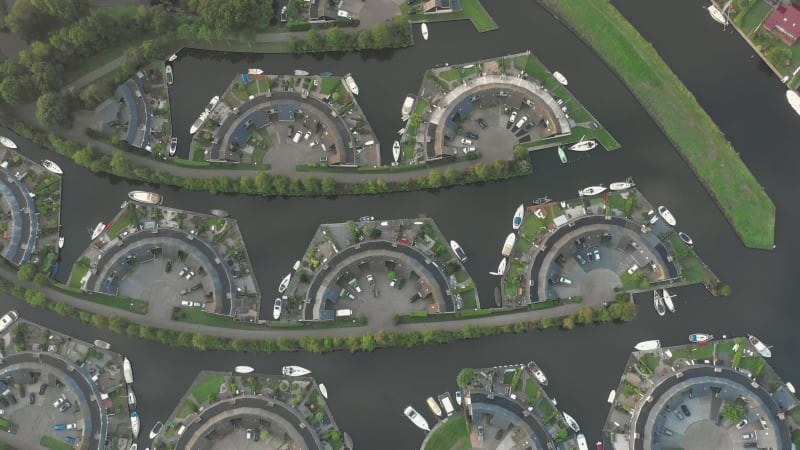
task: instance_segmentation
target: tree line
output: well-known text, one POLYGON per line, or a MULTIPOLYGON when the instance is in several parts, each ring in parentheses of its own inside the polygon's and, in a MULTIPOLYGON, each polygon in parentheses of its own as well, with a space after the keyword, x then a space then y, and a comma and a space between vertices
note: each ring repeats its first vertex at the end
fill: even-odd
POLYGON ((291 51, 296 54, 329 51, 347 51, 406 47, 411 44, 411 31, 406 16, 396 16, 388 23, 379 23, 368 29, 363 29, 355 33, 349 33, 336 26, 320 31, 314 28, 309 29, 305 39, 298 39, 290 36, 289 43, 291 51))

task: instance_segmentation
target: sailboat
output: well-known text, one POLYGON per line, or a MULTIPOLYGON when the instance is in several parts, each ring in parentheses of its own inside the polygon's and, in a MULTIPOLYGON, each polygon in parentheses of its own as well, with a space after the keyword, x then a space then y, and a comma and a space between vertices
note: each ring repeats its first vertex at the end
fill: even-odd
POLYGON ((571 416, 565 412, 562 412, 563 417, 567 425, 568 426, 576 433, 580 431, 580 427, 576 420, 571 416))
POLYGON ((456 240, 451 240, 450 243, 451 248, 458 258, 462 263, 467 261, 467 256, 465 252, 456 240))
POLYGON ((559 146, 557 150, 559 158, 560 158, 562 164, 564 164, 568 162, 568 160, 565 152, 562 146, 559 146))
POLYGON ((503 258, 500 262, 496 272, 489 272, 490 275, 501 276, 504 274, 506 268, 507 262, 507 258, 503 258))
POLYGON ((106 224, 102 222, 99 222, 91 233, 91 240, 93 241, 104 231, 106 224))
POLYGON ((327 399, 328 397, 328 392, 326 387, 324 384, 320 383, 318 386, 320 392, 323 396, 323 397, 327 399))
POLYGON ((286 376, 302 376, 307 375, 311 373, 311 371, 303 367, 297 366, 291 365, 293 366, 284 366, 282 369, 282 374, 286 376))
POLYGON ((580 141, 572 145, 569 149, 573 151, 577 151, 582 152, 589 151, 597 147, 598 143, 596 140, 592 139, 588 140, 584 140, 585 135, 580 141))
POLYGON ((208 117, 208 112, 204 110, 196 120, 191 126, 189 131, 191 135, 192 134, 196 133, 202 126, 204 124, 208 117))
POLYGON ((9 138, 4 136, 0 136, 0 144, 1 144, 6 147, 12 149, 17 149, 18 147, 16 143, 12 140, 9 138))
POLYGON ((394 162, 398 162, 400 157, 400 151, 401 147, 399 141, 394 141, 392 149, 394 162))
POLYGON ((44 159, 46 160, 43 160, 42 164, 45 168, 46 169, 52 173, 59 175, 61 175, 64 173, 58 164, 48 159, 44 159))
POLYGON ((715 337, 711 334, 701 333, 694 333, 689 335, 689 341, 693 343, 700 343, 707 342, 711 340, 715 337))
POLYGON ((664 316, 666 312, 666 310, 664 302, 658 290, 653 291, 654 297, 654 306, 659 316, 664 316))
POLYGON ((597 195, 606 191, 608 189, 604 186, 600 185, 595 185, 597 186, 590 186, 583 189, 579 191, 579 195, 582 196, 590 196, 597 195))
POLYGON ((613 191, 620 191, 629 189, 634 187, 635 183, 633 182, 632 178, 628 178, 627 180, 619 182, 614 182, 609 185, 609 189, 613 191))
POLYGON ((712 19, 723 25, 727 25, 728 21, 726 17, 722 11, 718 7, 712 3, 707 9, 712 19))
POLYGON ((565 86, 566 86, 568 85, 568 81, 564 75, 557 71, 553 72, 553 77, 561 84, 565 86))
POLYGON ((422 23, 421 26, 421 32, 424 40, 428 40, 429 38, 429 33, 428 28, 426 23, 422 23))
POLYGON ((668 293, 667 289, 663 289, 663 293, 662 294, 664 302, 666 307, 671 313, 675 313, 676 311, 672 298, 675 295, 668 293))
POLYGON ((278 289, 279 293, 283 293, 287 288, 291 279, 291 273, 288 273, 282 280, 280 284, 278 289))
POLYGON ((512 228, 517 231, 520 227, 522 223, 524 215, 524 204, 520 204, 516 210, 513 219, 512 224, 512 228))
POLYGON ((771 357, 771 350, 761 341, 753 335, 748 335, 748 341, 752 344, 762 357, 769 358, 771 357))
POLYGON ((59 249, 63 248, 65 242, 65 238, 64 236, 60 236, 58 240, 58 247, 59 249))

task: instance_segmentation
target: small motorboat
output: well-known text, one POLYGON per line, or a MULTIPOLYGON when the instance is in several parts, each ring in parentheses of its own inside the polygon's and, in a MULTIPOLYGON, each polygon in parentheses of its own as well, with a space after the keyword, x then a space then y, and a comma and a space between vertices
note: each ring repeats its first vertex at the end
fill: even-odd
POLYGON ((788 102, 797 114, 800 114, 800 94, 793 90, 790 89, 786 91, 786 97, 788 102))
POLYGON ((536 379, 540 384, 546 386, 548 383, 548 379, 544 373, 534 361, 528 362, 528 368, 536 379))
POLYGON ((520 204, 516 210, 513 219, 512 223, 512 227, 514 230, 518 230, 521 226, 523 221, 524 215, 524 205, 520 204))
POLYGON ((295 272, 299 269, 301 265, 301 261, 300 260, 296 260, 291 269, 295 272))
POLYGON ((636 344, 634 348, 639 351, 650 351, 658 349, 661 345, 659 340, 649 340, 647 341, 643 341, 636 344))
POLYGON ((501 276, 503 275, 506 269, 507 262, 507 258, 503 257, 505 258, 502 258, 498 266, 498 268, 496 272, 490 272, 490 275, 501 276))
POLYGON ((707 342, 713 340, 714 336, 712 334, 698 333, 694 333, 689 335, 689 341, 693 343, 700 343, 707 342))
POLYGON ((424 40, 428 40, 429 38, 429 32, 428 27, 426 23, 422 23, 421 26, 421 30, 422 36, 424 40))
POLYGON ((665 305, 668 310, 672 313, 676 313, 676 309, 672 299, 674 295, 668 292, 667 289, 663 289, 662 293, 662 297, 665 305))
POLYGON ((578 450, 589 450, 587 441, 585 435, 584 435, 580 433, 576 435, 576 439, 578 446, 578 450))
POLYGON ((229 214, 227 211, 219 209, 213 209, 209 212, 211 212, 211 214, 218 217, 225 218, 229 216, 229 214))
POLYGON ((354 80, 353 76, 349 73, 345 75, 344 80, 346 85, 350 92, 354 95, 358 95, 359 93, 359 88, 354 80))
POLYGON ((322 72, 318 75, 321 77, 325 78, 333 76, 333 74, 334 73, 330 72, 325 71, 327 72, 322 72))
POLYGON ((607 403, 612 404, 613 404, 616 397, 616 390, 612 389, 609 393, 607 400, 607 403))
POLYGON ((110 349, 110 344, 102 340, 98 340, 100 339, 94 341, 94 345, 99 348, 106 350, 110 349))
POLYGON ((370 222, 375 220, 374 216, 363 216, 359 218, 359 222, 370 222))
POLYGON ((611 183, 608 188, 613 191, 620 191, 629 189, 634 188, 635 184, 632 179, 631 177, 624 181, 611 183))
POLYGON ((771 358, 771 350, 761 341, 753 335, 748 335, 748 341, 752 344, 762 357, 767 358, 771 358))
POLYGON ((676 225, 676 221, 674 217, 670 211, 664 206, 663 205, 658 207, 658 212, 659 214, 669 225, 674 227, 676 225))
POLYGON ((139 433, 140 429, 140 421, 139 416, 137 412, 132 412, 131 414, 130 412, 131 427, 131 431, 134 438, 138 438, 139 433))
POLYGON ((557 71, 553 72, 553 77, 561 84, 565 86, 566 86, 568 85, 568 81, 564 75, 557 71))
POLYGON ((250 75, 260 75, 264 73, 265 72, 261 69, 257 68, 249 68, 247 74, 250 75))
POLYGON ((176 54, 174 54, 170 56, 168 60, 170 62, 174 62, 176 59, 177 61, 178 55, 176 54))
POLYGON ((282 310, 282 301, 279 297, 274 301, 273 314, 273 319, 275 320, 279 320, 282 310))
POLYGON ((58 247, 59 249, 63 248, 65 242, 65 238, 64 236, 60 236, 58 240, 58 247))
POLYGON ((723 25, 728 25, 728 20, 724 14, 716 5, 712 3, 707 9, 712 19, 723 25))
POLYGON ((398 162, 400 157, 400 148, 401 150, 400 142, 396 140, 393 144, 392 149, 394 162, 398 162))
POLYGON ((319 384, 318 387, 320 392, 323 396, 323 397, 327 399, 328 397, 328 392, 326 386, 323 384, 319 384))
POLYGON ((562 164, 568 163, 568 159, 566 153, 563 148, 562 146, 558 146, 557 152, 562 164))
POLYGON ((302 77, 310 75, 308 74, 310 73, 304 70, 299 70, 299 69, 294 71, 294 75, 296 76, 300 76, 302 77))
POLYGON ((99 222, 91 233, 91 240, 93 241, 102 234, 105 229, 106 225, 105 223, 101 222, 99 222))
POLYGON ((159 435, 163 428, 163 423, 159 421, 153 426, 149 434, 149 438, 152 440, 153 439, 159 435))
POLYGON ((189 130, 190 134, 195 134, 203 125, 207 119, 208 117, 208 112, 204 111, 196 120, 191 126, 189 130))
POLYGON ((576 420, 566 412, 562 412, 562 415, 568 427, 572 429, 573 431, 577 433, 580 431, 580 427, 576 420))
POLYGON ((598 143, 595 139, 585 140, 582 137, 580 141, 570 146, 569 149, 572 151, 582 152, 589 151, 597 147, 598 143))
POLYGON ((466 254, 460 245, 455 240, 451 240, 450 243, 451 248, 455 254, 462 263, 467 261, 467 259, 468 259, 466 254))
POLYGON ((399 129, 397 133, 397 134, 401 136, 406 132, 406 128, 405 127, 400 129, 399 129))
POLYGON ((160 205, 163 201, 163 196, 157 193, 153 193, 144 191, 131 191, 128 195, 130 199, 140 203, 148 204, 153 205, 160 205))
POLYGON ((290 376, 294 377, 303 376, 307 375, 311 373, 311 371, 303 367, 297 366, 291 365, 293 366, 284 366, 282 369, 282 374, 286 376, 290 376))
POLYGON ((170 141, 169 152, 169 156, 173 156, 176 154, 177 148, 178 138, 176 137, 172 137, 170 141))
POLYGON ((442 411, 435 399, 431 396, 427 398, 426 402, 429 407, 433 413, 437 416, 442 416, 442 411))
POLYGON ((419 428, 425 431, 430 431, 430 428, 425 418, 420 415, 412 406, 407 406, 404 411, 404 415, 410 420, 419 428))
POLYGON ((135 410, 137 402, 136 401, 136 397, 134 392, 131 386, 129 384, 128 389, 128 403, 131 410, 135 410))
POLYGON ((654 296, 654 306, 659 316, 664 316, 666 312, 666 310, 664 302, 661 295, 660 295, 658 289, 653 292, 654 296))
POLYGON ((133 384, 134 380, 132 368, 130 361, 127 357, 124 357, 123 362, 123 374, 126 384, 133 384))
POLYGON ((254 370, 255 369, 249 366, 236 366, 234 370, 235 370, 236 373, 241 374, 248 374, 253 372, 254 370))
POLYGON ((456 403, 460 406, 462 403, 462 392, 460 391, 456 391, 455 394, 456 403))
POLYGON ((287 288, 291 279, 291 273, 288 273, 282 280, 279 286, 278 293, 283 293, 287 288))
POLYGON ((516 240, 516 236, 512 231, 507 237, 505 241, 501 252, 502 256, 507 257, 511 254, 516 240))
POLYGON ((42 161, 42 165, 50 172, 58 175, 62 175, 63 171, 58 164, 48 159, 46 159, 42 161))
POLYGON ((212 97, 209 103, 205 108, 205 112, 209 114, 212 112, 219 102, 220 98, 219 96, 216 96, 212 97))
POLYGON ((168 84, 168 85, 172 85, 174 81, 173 69, 171 65, 167 64, 165 67, 165 77, 168 84))
POLYGON ((598 185, 596 186, 590 186, 583 189, 579 191, 579 196, 592 196, 600 194, 607 190, 606 186, 598 185))
POLYGON ((11 139, 7 137, 3 136, 0 136, 0 144, 1 144, 6 147, 12 149, 17 149, 18 147, 16 143, 11 139))
POLYGON ((678 236, 682 242, 689 246, 693 246, 693 241, 689 235, 683 232, 678 232, 678 236))

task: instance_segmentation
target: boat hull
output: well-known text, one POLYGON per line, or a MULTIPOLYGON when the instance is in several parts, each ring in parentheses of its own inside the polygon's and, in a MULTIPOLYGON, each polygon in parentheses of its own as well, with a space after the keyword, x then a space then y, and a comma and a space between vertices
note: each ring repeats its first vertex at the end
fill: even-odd
POLYGON ((154 205, 159 205, 163 202, 163 198, 160 194, 143 191, 131 191, 128 195, 130 199, 140 203, 154 205))
POLYGON ((95 346, 99 348, 107 350, 110 349, 110 344, 104 341, 100 340, 95 340, 94 343, 95 346))
POLYGON ((587 141, 581 141, 577 143, 570 146, 570 151, 583 152, 589 151, 597 147, 598 143, 594 140, 589 140, 587 141))
POLYGON ((651 351, 660 348, 660 340, 649 340, 647 341, 643 341, 636 344, 634 348, 639 351, 651 351))
POLYGON ((723 13, 716 5, 712 4, 707 9, 712 19, 719 23, 723 25, 727 25, 728 21, 723 13))
POLYGON ((557 150, 559 158, 560 158, 562 164, 566 164, 568 161, 568 159, 565 152, 563 148, 559 146, 557 150))
POLYGON ((46 169, 52 173, 59 175, 63 175, 63 171, 58 164, 50 160, 44 160, 42 164, 45 168, 46 169))
POLYGON ((435 399, 432 397, 428 397, 426 401, 427 404, 433 413, 437 416, 441 417, 442 415, 442 411, 435 399))
POLYGON ((566 423, 573 431, 577 433, 580 431, 580 427, 576 420, 571 416, 565 412, 562 412, 562 414, 566 423))
POLYGON ((714 336, 710 334, 700 333, 695 333, 690 335, 689 336, 689 341, 693 343, 698 343, 707 342, 713 339, 715 337, 714 336))
POLYGON ((17 149, 18 147, 16 143, 12 140, 9 138, 4 136, 0 136, 0 144, 8 148, 13 149, 17 149))
POLYGON ((291 273, 285 276, 282 280, 279 286, 278 291, 279 293, 283 293, 287 288, 291 279, 291 273))
POLYGON ((399 141, 394 141, 392 149, 394 162, 398 162, 400 157, 400 151, 401 147, 399 141))
POLYGON ((452 240, 451 239, 450 244, 451 248, 455 254, 461 262, 466 262, 468 258, 466 254, 462 248, 456 241, 452 240))
POLYGON ((790 105, 799 116, 800 114, 800 94, 793 90, 786 90, 786 98, 790 105))
POLYGON ((430 431, 430 427, 424 417, 422 417, 413 407, 409 406, 404 410, 404 415, 413 423, 419 428, 425 431, 430 431))
POLYGON ((659 214, 664 220, 667 223, 671 226, 675 226, 676 224, 676 220, 670 211, 664 206, 659 206, 658 209, 659 214))
POLYGON ((134 437, 134 438, 138 438, 139 433, 140 429, 140 422, 139 418, 138 413, 134 412, 130 414, 131 422, 131 430, 134 437))
POLYGON ((656 310, 658 315, 660 316, 664 316, 666 312, 665 304, 664 303, 662 298, 659 294, 657 290, 655 291, 654 292, 654 307, 656 310))
POLYGON ((564 75, 557 71, 552 73, 554 74, 553 75, 556 80, 561 84, 565 86, 569 85, 568 84, 568 81, 564 75))
POLYGON ((524 216, 524 205, 520 204, 518 208, 516 209, 512 222, 512 229, 517 230, 521 227, 524 216))
POLYGON ((680 232, 679 231, 678 235, 681 241, 685 243, 685 244, 689 246, 693 246, 693 240, 686 233, 680 232))
POLYGON ((628 181, 624 182, 616 182, 612 183, 609 185, 609 189, 613 191, 620 191, 630 189, 635 185, 631 182, 626 182, 628 181))
POLYGON ((755 348, 759 353, 762 357, 769 358, 771 357, 771 350, 761 341, 756 337, 752 335, 748 335, 748 340, 755 348))
POLYGON ((327 399, 328 397, 328 392, 326 386, 323 384, 319 384, 318 387, 320 392, 323 396, 323 397, 327 399))
POLYGON ((351 74, 347 74, 344 78, 345 83, 349 91, 354 95, 358 95, 359 93, 359 89, 353 78, 351 74))
POLYGON ((428 40, 429 38, 429 31, 426 23, 423 23, 421 26, 421 32, 424 40, 428 40))
POLYGON ((606 187, 602 186, 590 186, 579 191, 580 196, 592 196, 600 194, 606 191, 607 189, 606 187))
POLYGON ((308 76, 309 74, 310 73, 304 70, 295 70, 294 73, 295 76, 308 76))
POLYGON ((284 366, 282 370, 283 375, 288 376, 296 377, 303 376, 307 375, 311 373, 311 371, 302 367, 298 366, 284 366))
POLYGON ((502 256, 507 257, 511 254, 516 240, 516 237, 514 233, 510 233, 507 237, 505 241, 501 252, 502 256))
POLYGON ((676 309, 672 300, 673 295, 669 293, 665 288, 662 292, 662 296, 664 303, 666 307, 671 313, 675 313, 676 309))
POLYGON ((227 211, 219 209, 213 209, 209 212, 211 212, 211 214, 218 217, 225 218, 229 216, 229 214, 227 211))
POLYGON ((126 356, 123 361, 123 373, 125 381, 128 384, 132 384, 134 381, 133 373, 132 371, 132 367, 130 361, 126 356))
POLYGON ((235 368, 235 372, 239 374, 248 374, 253 372, 254 370, 252 367, 248 366, 236 366, 235 368))

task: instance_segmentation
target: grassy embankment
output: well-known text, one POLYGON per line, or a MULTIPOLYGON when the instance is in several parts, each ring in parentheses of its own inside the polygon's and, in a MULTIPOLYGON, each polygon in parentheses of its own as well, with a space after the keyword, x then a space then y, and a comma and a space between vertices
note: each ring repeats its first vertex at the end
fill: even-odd
POLYGON ((730 143, 688 90, 660 57, 655 50, 608 1, 573 0, 568 2, 553 0, 539 0, 549 9, 556 14, 593 48, 620 77, 687 161, 716 201, 740 238, 747 247, 773 249, 774 238, 775 206, 763 188, 748 169, 730 143))
MULTIPOLYGON (((478 0, 461 0, 462 10, 457 12, 436 14, 421 14, 409 15, 410 20, 414 22, 429 22, 446 21, 464 19, 469 19, 480 33, 493 30, 500 28, 478 0)), ((401 11, 406 14, 410 8, 405 2, 401 4, 401 11)))
POLYGON ((440 426, 434 430, 425 446, 425 450, 444 449, 456 450, 457 449, 467 449, 471 448, 470 441, 469 430, 466 417, 454 417, 446 423, 440 426))

